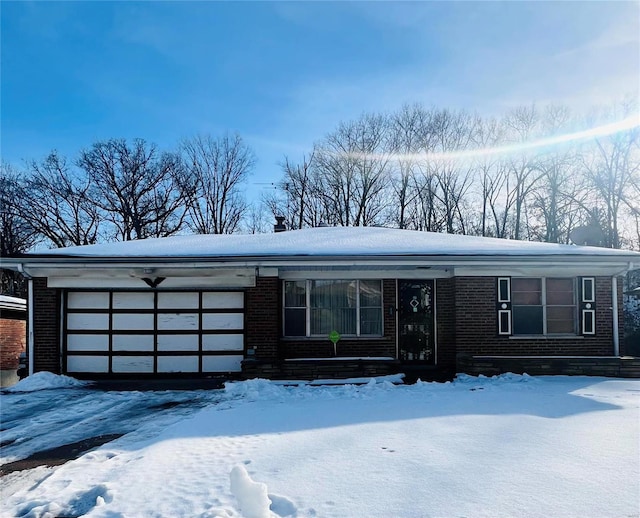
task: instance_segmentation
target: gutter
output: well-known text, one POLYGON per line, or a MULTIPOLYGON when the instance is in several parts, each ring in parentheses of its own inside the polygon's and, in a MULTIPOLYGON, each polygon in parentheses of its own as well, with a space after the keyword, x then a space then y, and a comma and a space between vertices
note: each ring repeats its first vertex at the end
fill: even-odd
POLYGON ((28 332, 27 341, 28 363, 28 375, 31 376, 34 372, 34 302, 33 279, 24 269, 23 263, 17 265, 17 271, 25 277, 28 281, 28 291, 27 308, 28 312, 27 319, 28 332))

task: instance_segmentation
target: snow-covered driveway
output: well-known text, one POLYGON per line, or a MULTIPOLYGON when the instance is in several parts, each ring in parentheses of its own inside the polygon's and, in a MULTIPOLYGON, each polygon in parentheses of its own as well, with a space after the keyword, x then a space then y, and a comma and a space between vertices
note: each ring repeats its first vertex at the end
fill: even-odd
MULTIPOLYGON (((224 391, 206 391, 128 394, 159 410, 140 420, 133 431, 64 465, 12 473, 1 478, 1 516, 180 517, 416 517, 637 517, 640 512, 640 380, 575 377, 532 377, 507 375, 492 379, 463 377, 448 384, 426 383, 404 386, 373 382, 365 386, 285 387, 259 380, 229 384, 224 391), (182 396, 186 404, 173 404, 182 396)), ((45 423, 54 433, 38 435, 39 444, 55 443, 86 428, 103 434, 112 432, 120 414, 134 413, 135 404, 127 406, 120 393, 98 393, 75 387, 69 390, 3 395, 3 413, 17 397, 42 410, 32 417, 42 421, 12 427, 30 433, 45 423), (46 404, 29 403, 30 398, 46 398, 63 405, 57 415, 67 416, 63 427, 56 429, 46 404), (101 404, 104 412, 92 412, 101 404)), ((17 441, 6 448, 17 452, 17 441)))

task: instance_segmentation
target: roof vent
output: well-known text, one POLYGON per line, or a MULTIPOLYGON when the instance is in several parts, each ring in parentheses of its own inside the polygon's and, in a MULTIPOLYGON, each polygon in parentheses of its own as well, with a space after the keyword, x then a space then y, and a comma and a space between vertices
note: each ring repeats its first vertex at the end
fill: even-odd
POLYGON ((286 226, 284 223, 285 217, 281 216, 276 216, 276 222, 277 222, 274 226, 274 232, 282 232, 287 230, 286 226))

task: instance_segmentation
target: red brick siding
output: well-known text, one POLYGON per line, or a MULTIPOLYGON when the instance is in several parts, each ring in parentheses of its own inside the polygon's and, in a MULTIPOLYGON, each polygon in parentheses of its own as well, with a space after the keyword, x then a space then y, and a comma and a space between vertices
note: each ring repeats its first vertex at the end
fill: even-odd
POLYGON ((246 305, 245 321, 246 345, 247 350, 255 349, 255 356, 247 355, 263 361, 273 361, 278 359, 278 342, 281 326, 280 280, 276 277, 257 277, 255 287, 247 289, 245 301, 246 305))
MULTIPOLYGON (((342 338, 337 345, 337 356, 364 357, 370 356, 396 358, 396 279, 383 279, 383 330, 384 336, 380 338, 362 338, 354 339, 342 338), (390 312, 390 306, 394 311, 390 312)), ((334 346, 328 339, 309 338, 305 339, 289 339, 281 338, 280 343, 281 358, 315 358, 330 357, 334 355, 334 346)))
POLYGON ((26 338, 26 322, 24 318, 9 318, 3 314, 0 318, 0 370, 12 370, 17 369, 19 356, 25 350, 26 338))
POLYGON ((34 372, 43 371, 49 371, 60 374, 60 350, 59 343, 60 331, 59 327, 60 317, 60 303, 59 290, 47 288, 47 278, 33 278, 34 300, 33 313, 34 325, 34 372))
MULTIPOLYGON (((497 313, 496 309, 497 291, 497 279, 492 277, 457 277, 455 284, 455 305, 456 349, 458 354, 463 353, 473 355, 570 355, 603 356, 613 355, 611 297, 611 279, 607 277, 596 277, 596 309, 597 317, 596 335, 572 338, 542 338, 527 339, 511 338, 497 335, 497 313)), ((621 301, 621 292, 618 299, 621 301)))

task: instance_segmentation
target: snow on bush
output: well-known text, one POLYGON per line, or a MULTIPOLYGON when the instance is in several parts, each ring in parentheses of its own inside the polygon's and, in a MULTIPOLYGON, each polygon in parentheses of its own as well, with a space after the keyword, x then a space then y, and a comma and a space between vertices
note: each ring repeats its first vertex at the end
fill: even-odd
POLYGON ((87 383, 68 376, 54 374, 50 372, 42 371, 44 372, 38 372, 25 378, 9 388, 5 389, 6 392, 30 392, 49 389, 72 388, 85 386, 87 383))
POLYGON ((238 465, 233 468, 230 474, 230 485, 231 491, 237 499, 242 515, 246 518, 270 518, 273 516, 270 510, 271 501, 268 495, 267 487, 265 484, 253 481, 250 477, 246 469, 243 465, 238 465))

